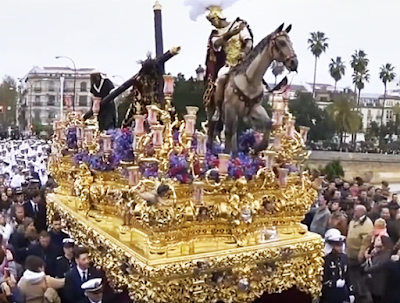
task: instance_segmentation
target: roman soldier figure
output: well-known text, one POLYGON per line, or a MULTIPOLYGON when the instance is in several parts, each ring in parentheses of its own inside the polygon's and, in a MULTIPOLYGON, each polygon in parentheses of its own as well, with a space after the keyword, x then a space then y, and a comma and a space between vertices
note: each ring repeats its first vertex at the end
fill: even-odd
MULTIPOLYGON (((113 99, 106 103, 102 100, 100 103, 100 109, 98 115, 99 130, 102 131, 116 128, 117 124, 117 116, 115 104, 113 99)), ((104 99, 113 89, 114 91, 114 86, 111 80, 107 78, 99 72, 95 72, 90 75, 91 83, 91 87, 90 91, 93 97, 104 99)), ((93 116, 93 112, 92 108, 83 116, 84 120, 91 118, 93 116)))
MULTIPOLYGON (((246 21, 238 18, 232 22, 228 22, 221 11, 233 3, 230 1, 224 1, 215 1, 216 5, 210 5, 211 1, 207 1, 208 6, 203 8, 209 11, 207 18, 214 28, 209 36, 208 43, 206 61, 206 69, 205 80, 208 84, 203 98, 206 108, 209 108, 209 105, 215 105, 216 109, 211 120, 219 121, 219 107, 221 106, 224 96, 224 91, 228 78, 228 72, 240 63, 243 58, 250 52, 253 47, 253 35, 246 21)), ((200 12, 197 7, 202 4, 200 0, 192 0, 187 2, 188 5, 192 5, 192 10, 191 15, 192 19, 196 18, 200 12)))

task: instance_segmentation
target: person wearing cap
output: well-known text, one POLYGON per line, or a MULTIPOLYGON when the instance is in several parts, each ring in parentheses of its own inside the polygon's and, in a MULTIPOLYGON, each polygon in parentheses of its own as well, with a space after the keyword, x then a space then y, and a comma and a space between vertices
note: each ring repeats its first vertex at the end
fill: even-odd
POLYGON ((324 250, 326 255, 325 259, 322 294, 319 303, 339 303, 348 302, 353 303, 355 299, 353 292, 353 288, 350 283, 348 269, 348 261, 347 257, 343 252, 345 238, 338 229, 329 229, 325 235, 325 246, 324 250))
POLYGON ((55 276, 59 278, 64 278, 67 273, 68 272, 76 265, 73 252, 74 246, 75 248, 74 240, 70 238, 66 238, 62 240, 63 244, 63 250, 64 254, 61 256, 57 257, 56 263, 55 276))
POLYGON ((103 290, 102 279, 100 278, 94 278, 96 279, 91 279, 84 283, 83 283, 81 287, 84 292, 85 296, 79 303, 102 303, 103 301, 103 290))

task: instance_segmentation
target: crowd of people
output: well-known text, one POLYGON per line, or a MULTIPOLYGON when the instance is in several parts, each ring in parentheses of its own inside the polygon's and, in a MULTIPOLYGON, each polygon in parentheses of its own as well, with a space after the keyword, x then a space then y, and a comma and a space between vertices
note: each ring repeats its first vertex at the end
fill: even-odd
MULTIPOLYGON (((23 141, 12 141, 0 142, 0 290, 0 302, 33 303, 95 303, 116 302, 116 295, 108 285, 103 272, 91 263, 88 250, 74 241, 68 234, 63 231, 64 226, 63 219, 56 213, 50 220, 46 216, 46 193, 51 190, 57 185, 47 173, 47 161, 50 148, 44 141, 31 139, 23 141)), ((125 297, 118 295, 117 302, 124 302, 125 297)))
POLYGON ((311 231, 319 234, 325 238, 325 264, 322 295, 320 303, 364 302, 369 303, 400 303, 400 207, 397 193, 391 193, 389 184, 383 181, 380 187, 365 185, 362 179, 358 178, 351 182, 336 178, 322 187, 317 203, 306 216, 305 221, 311 231))

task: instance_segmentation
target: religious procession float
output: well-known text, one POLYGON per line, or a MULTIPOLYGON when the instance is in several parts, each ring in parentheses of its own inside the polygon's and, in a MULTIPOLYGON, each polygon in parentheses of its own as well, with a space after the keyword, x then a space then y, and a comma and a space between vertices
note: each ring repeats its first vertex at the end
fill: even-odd
MULTIPOLYGON (((71 234, 78 242, 89 247, 94 262, 105 270, 110 281, 116 289, 127 289, 134 302, 251 302, 265 293, 278 293, 293 288, 314 296, 319 296, 323 261, 321 237, 309 232, 301 222, 316 198, 319 180, 312 180, 302 164, 310 154, 305 150, 308 128, 295 125, 295 118, 288 111, 286 101, 279 92, 274 92, 272 120, 261 105, 260 94, 257 90, 248 91, 242 74, 265 90, 261 79, 268 67, 256 60, 280 61, 290 70, 297 69, 297 61, 288 36, 289 29, 282 26, 261 41, 230 74, 219 114, 224 117, 225 142, 215 139, 211 130, 213 121, 197 121, 198 107, 186 106, 186 113, 176 113, 173 105, 174 76, 160 74, 163 69, 159 67, 179 52, 177 47, 154 59, 150 58, 142 62, 142 70, 104 98, 93 97, 92 118, 83 120, 81 114, 70 112, 62 119, 54 122, 53 148, 49 168, 59 185, 55 192, 48 195, 49 218, 55 211, 62 215, 71 234), (133 87, 132 104, 124 124, 132 122, 129 126, 116 130, 100 130, 99 123, 103 103, 114 98, 130 87, 133 87), (228 105, 244 114, 238 118, 249 119, 252 127, 236 138, 227 109, 228 105), (164 83, 162 94, 158 93, 160 83, 164 83), (203 125, 196 130, 196 124, 203 125)), ((205 99, 214 91, 209 77, 205 99)), ((222 12, 211 7, 210 12, 218 15, 222 12)), ((208 114, 212 105, 206 103, 208 114)))

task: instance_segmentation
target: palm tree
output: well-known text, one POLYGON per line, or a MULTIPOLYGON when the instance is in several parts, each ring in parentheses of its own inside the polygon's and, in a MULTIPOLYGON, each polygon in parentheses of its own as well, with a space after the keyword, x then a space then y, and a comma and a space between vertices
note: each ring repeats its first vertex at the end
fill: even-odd
POLYGON ((381 80, 384 86, 384 91, 382 107, 381 122, 381 126, 383 126, 383 121, 385 108, 385 104, 387 91, 387 84, 391 82, 395 79, 396 75, 394 71, 395 67, 390 63, 385 64, 387 65, 382 65, 380 68, 379 77, 381 80))
POLYGON ((338 80, 339 82, 345 74, 345 70, 346 68, 345 63, 346 62, 342 61, 341 57, 336 57, 336 59, 335 61, 332 57, 331 62, 329 65, 329 71, 332 78, 334 79, 335 83, 334 92, 336 92, 337 84, 338 80))
POLYGON ((326 34, 322 32, 317 32, 310 33, 311 37, 308 40, 309 48, 314 56, 315 58, 314 72, 313 89, 313 98, 315 98, 315 89, 316 77, 317 65, 317 61, 321 54, 325 52, 329 46, 327 42, 328 38, 324 35, 326 34))
POLYGON ((361 90, 364 89, 365 85, 365 83, 369 82, 370 78, 369 70, 365 69, 360 72, 356 72, 356 71, 353 73, 352 78, 353 82, 355 85, 356 90, 358 90, 357 101, 357 106, 359 109, 360 104, 360 100, 361 90))
MULTIPOLYGON (((354 79, 358 78, 362 78, 362 77, 358 75, 366 72, 368 66, 369 60, 366 53, 362 50, 356 50, 351 59, 350 64, 353 70, 353 78, 353 82, 355 86, 354 88, 354 92, 358 91, 357 90, 357 83, 354 79)), ((358 102, 358 106, 359 104, 359 99, 358 102)))
POLYGON ((285 67, 282 62, 273 61, 272 66, 272 72, 275 78, 275 86, 277 83, 277 77, 283 73, 285 69, 285 67))
POLYGON ((335 123, 338 132, 340 137, 340 141, 342 144, 345 133, 349 133, 353 134, 360 130, 362 123, 362 119, 360 114, 358 111, 354 110, 356 106, 356 103, 353 98, 347 94, 340 93, 335 96, 332 104, 327 107, 327 111, 332 118, 335 123))

